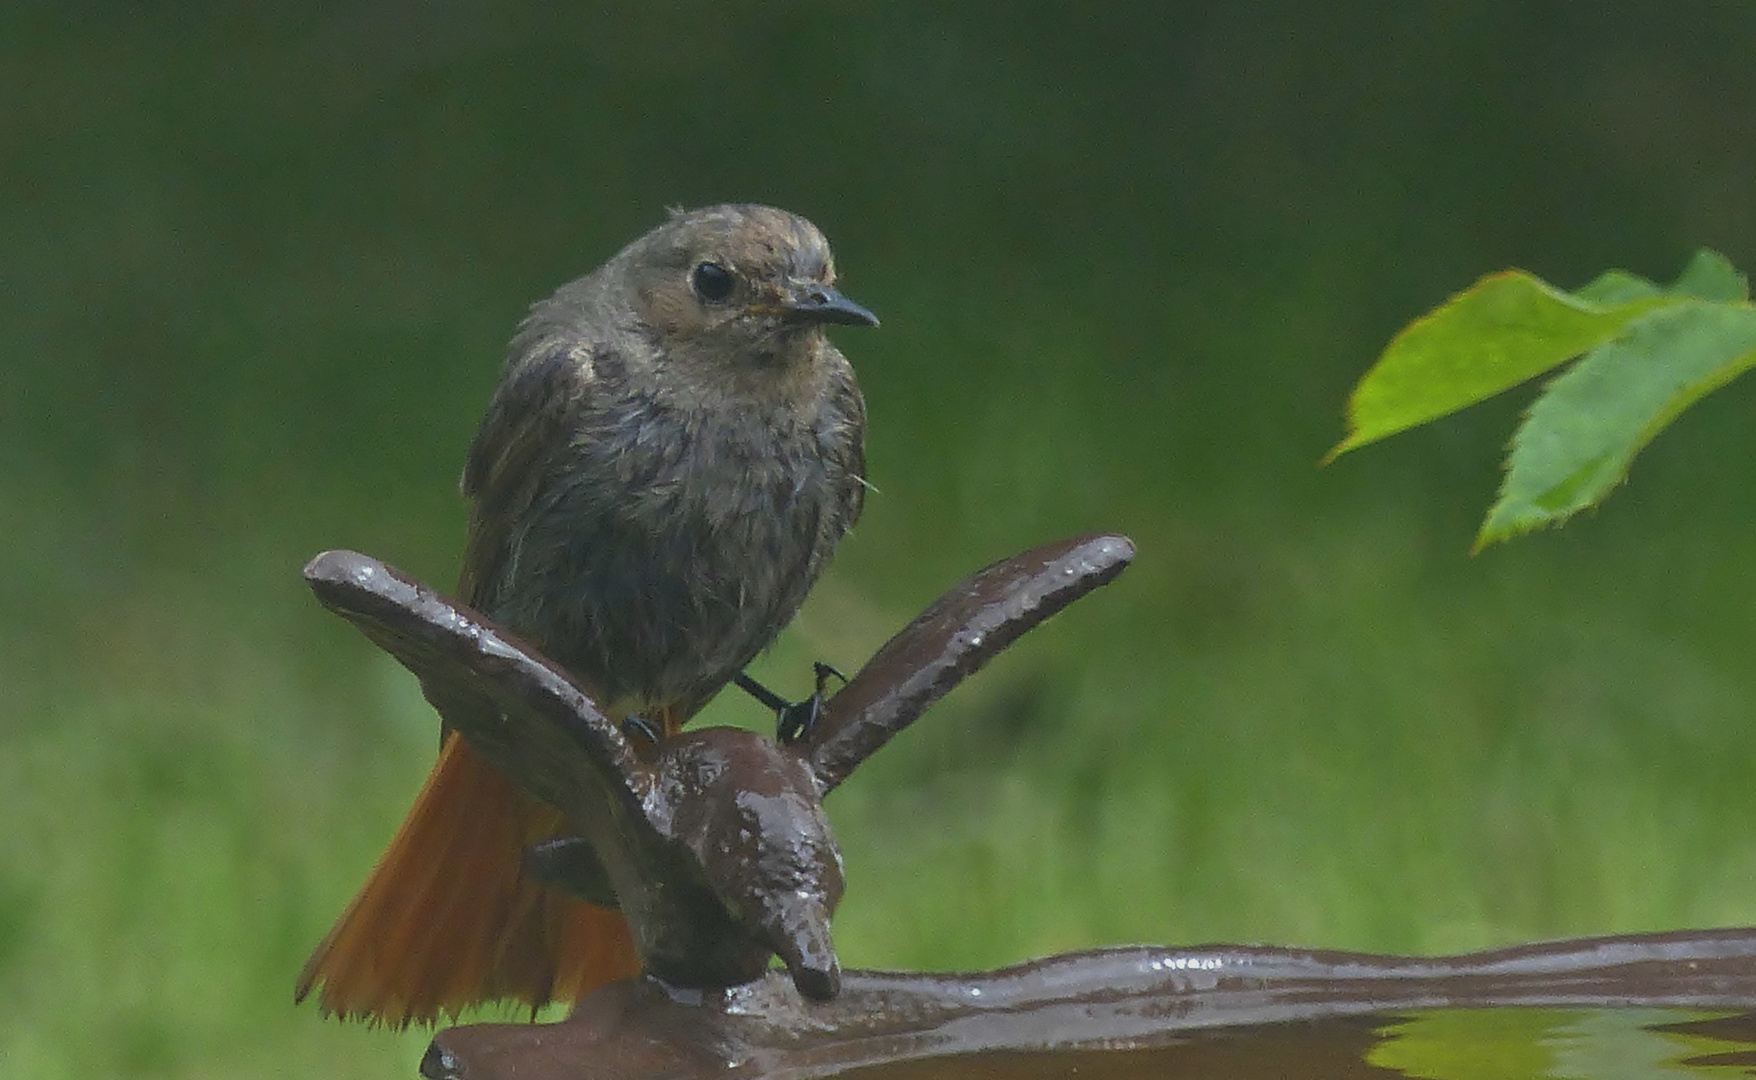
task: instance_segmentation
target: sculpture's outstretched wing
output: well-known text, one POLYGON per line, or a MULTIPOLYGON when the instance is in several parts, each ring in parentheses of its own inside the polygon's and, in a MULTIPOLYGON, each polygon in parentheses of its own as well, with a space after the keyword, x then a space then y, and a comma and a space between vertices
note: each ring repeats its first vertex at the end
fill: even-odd
POLYGON ((961 581, 885 644, 857 674, 825 704, 824 712, 804 746, 825 793, 839 785, 859 764, 922 714, 927 708, 1030 629, 1094 589, 1115 579, 1132 559, 1136 548, 1125 536, 1101 534, 1082 536, 1042 546, 998 562, 961 581))
POLYGON ((341 550, 320 555, 306 567, 306 577, 322 603, 354 624, 419 678, 426 696, 471 746, 517 785, 565 813, 589 845, 589 853, 545 843, 526 865, 553 885, 599 904, 612 899, 628 919, 644 970, 676 985, 718 989, 758 979, 776 954, 785 962, 797 991, 817 1001, 837 996, 840 976, 828 925, 843 890, 839 857, 820 799, 904 726, 1026 631, 1122 571, 1135 551, 1125 537, 1098 534, 1051 544, 995 564, 959 583, 893 639, 828 704, 811 736, 789 747, 752 732, 721 728, 675 734, 644 758, 596 703, 560 669, 505 630, 370 557, 341 550))
POLYGON ((428 698, 469 745, 521 787, 561 810, 590 845, 592 858, 543 846, 534 861, 563 887, 601 904, 605 882, 631 926, 644 970, 677 985, 717 989, 762 976, 774 954, 785 961, 800 992, 817 1000, 835 996, 839 975, 828 924, 842 891, 840 856, 821 808, 817 782, 801 755, 753 732, 718 727, 669 737, 649 760, 641 760, 617 724, 561 670, 493 623, 366 555, 337 551, 318 556, 306 567, 306 578, 323 604, 353 623, 418 677, 428 698), (580 882, 566 876, 580 871, 591 880, 580 882))
POLYGON ((348 550, 319 554, 305 568, 306 579, 323 606, 347 619, 417 676, 430 702, 481 752, 526 789, 576 818, 596 806, 582 806, 582 777, 594 777, 599 795, 608 795, 638 823, 650 778, 621 729, 566 675, 509 632, 374 558, 348 550), (491 709, 448 708, 448 703, 487 698, 495 704, 491 709))

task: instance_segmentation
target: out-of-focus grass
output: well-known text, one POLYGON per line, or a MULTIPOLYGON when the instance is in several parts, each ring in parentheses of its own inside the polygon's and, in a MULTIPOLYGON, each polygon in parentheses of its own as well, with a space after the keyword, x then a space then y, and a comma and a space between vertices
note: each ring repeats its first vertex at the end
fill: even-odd
POLYGON ((1748 783, 1750 681, 1719 654, 1725 622, 1694 638, 1646 617, 1670 583, 1655 582, 1651 550, 1603 551, 1596 567, 1479 568, 1478 580, 1431 581, 1433 556, 1410 549, 1395 522, 1316 529, 1294 545, 1258 537, 1212 538, 1232 565, 1216 572, 1243 584, 1223 639, 1192 645, 1188 636, 1155 632, 1189 584, 1166 580, 1216 567, 1151 568, 1179 547, 1149 536, 1139 570, 1048 633, 1081 655, 1018 660, 968 695, 911 737, 920 741, 852 782, 834 811, 849 858, 850 895, 837 928, 851 962, 978 967, 1101 941, 1268 941, 1363 949, 1441 953, 1551 936, 1747 923, 1755 915, 1756 851, 1742 835, 1753 805, 1748 783))
MULTIPOLYGON (((8 1075, 23 1077, 148 1076, 411 1075, 424 1039, 325 1025, 291 1009, 291 977, 350 876, 368 867, 431 749, 431 732, 413 717, 410 690, 349 657, 334 655, 334 681, 319 685, 293 642, 310 636, 296 612, 266 613, 247 600, 221 599, 195 574, 107 591, 96 611, 68 611, 68 595, 47 589, 18 609, 57 611, 49 641, 11 625, 4 640, 33 652, 29 665, 5 665, 8 709, 0 775, 0 980, 11 1005, 0 1016, 0 1055, 8 1075)), ((240 569, 221 556, 207 566, 207 585, 240 569)))
MULTIPOLYGON (((387 840, 432 757, 433 721, 401 671, 309 600, 296 571, 320 547, 359 546, 443 586, 454 574, 463 518, 452 480, 521 305, 651 224, 664 203, 756 196, 813 213, 834 237, 849 290, 885 317, 881 332, 843 335, 871 404, 874 499, 831 576, 758 673, 795 694, 813 657, 852 666, 951 581, 986 561, 1073 531, 1120 528, 1140 543, 1138 566, 1040 631, 871 761, 831 802, 851 881, 836 931, 846 963, 965 968, 1113 941, 1263 940, 1342 947, 1441 951, 1545 935, 1756 921, 1756 844, 1750 840, 1754 620, 1747 555, 1750 441, 1735 388, 1667 432, 1601 514, 1472 560, 1463 557, 1513 405, 1500 404, 1316 472, 1349 384, 1398 323, 1484 270, 1545 253, 1590 272, 1634 249, 1662 269, 1712 234, 1718 170, 1653 186, 1514 145, 1578 116, 1457 105, 1454 87, 1481 85, 1480 62, 1529 64, 1496 85, 1588 84, 1589 35, 1565 34, 1567 49, 1513 51, 1538 31, 1465 20, 1399 37, 1309 8, 1303 33, 1261 41, 1252 11, 1153 28, 1109 7, 1078 26, 956 10, 710 15, 704 6, 598 20, 461 4, 431 18, 372 4, 325 17, 272 6, 111 11, 87 23, 51 5, 0 10, 0 402, 0 1069, 9 1077, 410 1076, 425 1037, 342 1027, 290 1006, 292 977, 387 840), (1363 109, 1354 92, 1304 81, 1385 72, 1363 109)), ((1730 30, 1719 52, 1647 71, 1677 100, 1721 101, 1748 51, 1730 30)), ((706 719, 762 725, 754 705, 729 696, 706 719)))

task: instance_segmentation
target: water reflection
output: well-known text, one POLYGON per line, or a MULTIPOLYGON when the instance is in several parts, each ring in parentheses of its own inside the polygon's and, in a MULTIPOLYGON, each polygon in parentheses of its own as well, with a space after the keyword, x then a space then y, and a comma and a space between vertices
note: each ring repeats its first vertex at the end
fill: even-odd
POLYGON ((1756 1014, 1656 1008, 1564 1009, 1510 1007, 1423 1010, 1390 1016, 1354 1016, 1187 1033, 1158 1046, 1134 1049, 1012 1050, 900 1061, 854 1069, 842 1074, 852 1080, 1163 1080, 1350 1080, 1409 1077, 1425 1080, 1640 1080, 1756 1076, 1756 1014))
POLYGON ((1439 1080, 1518 1080, 1525 1077, 1559 1080, 1605 1080, 1756 1075, 1756 1014, 1644 1008, 1606 1009, 1489 1008, 1485 1009, 1440 1009, 1406 1015, 1381 1027, 1381 1040, 1368 1052, 1366 1061, 1401 1075, 1439 1080))

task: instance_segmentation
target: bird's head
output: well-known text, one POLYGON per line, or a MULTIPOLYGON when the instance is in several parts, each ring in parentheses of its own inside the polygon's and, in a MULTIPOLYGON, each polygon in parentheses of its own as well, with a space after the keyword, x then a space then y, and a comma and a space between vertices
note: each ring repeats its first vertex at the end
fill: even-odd
POLYGON ((785 367, 809 361, 823 341, 822 328, 828 324, 877 326, 877 316, 836 289, 836 272, 829 244, 817 227, 800 216, 764 205, 724 205, 677 213, 618 256, 630 278, 636 312, 673 360, 742 368, 785 367))

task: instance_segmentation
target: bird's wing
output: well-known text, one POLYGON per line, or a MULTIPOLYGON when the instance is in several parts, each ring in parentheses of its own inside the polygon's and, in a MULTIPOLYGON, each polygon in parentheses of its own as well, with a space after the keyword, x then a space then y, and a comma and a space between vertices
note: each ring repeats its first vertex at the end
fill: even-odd
POLYGON ((846 516, 844 528, 851 528, 857 521, 861 514, 867 489, 864 435, 867 420, 865 402, 850 370, 847 378, 836 386, 834 397, 854 435, 846 444, 844 466, 852 480, 845 495, 846 516))
POLYGON ((462 493, 473 502, 460 580, 459 599, 479 609, 490 611, 495 607, 493 591, 508 576, 506 564, 516 546, 511 532, 519 526, 544 483, 548 458, 565 451, 568 441, 564 425, 590 391, 595 350, 588 346, 556 344, 519 361, 500 383, 472 444, 461 480, 462 493))

